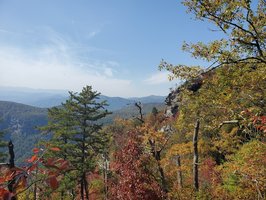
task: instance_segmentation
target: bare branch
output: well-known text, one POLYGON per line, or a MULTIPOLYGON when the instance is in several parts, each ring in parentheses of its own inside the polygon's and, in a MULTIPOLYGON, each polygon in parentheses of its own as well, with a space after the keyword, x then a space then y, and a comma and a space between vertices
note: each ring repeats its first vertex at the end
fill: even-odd
POLYGON ((38 182, 43 181, 46 179, 44 178, 40 179, 39 179, 35 181, 34 181, 31 183, 24 189, 16 193, 15 196, 16 196, 26 191, 33 185, 38 182))
MULTIPOLYGON (((228 24, 237 28, 245 32, 250 34, 251 36, 255 38, 256 36, 250 31, 246 29, 245 29, 237 24, 230 21, 228 21, 222 18, 217 16, 218 15, 215 15, 211 12, 209 10, 206 5, 202 2, 199 3, 206 9, 206 10, 208 14, 219 21, 223 21, 221 22, 228 24)), ((208 19, 213 21, 214 20, 206 16, 203 16, 203 18, 208 19)), ((216 24, 220 27, 222 25, 216 24)), ((222 29, 223 31, 223 28, 222 29)))
POLYGON ((256 44, 256 46, 261 57, 264 57, 263 52, 260 46, 258 39, 258 37, 257 37, 259 34, 257 31, 256 27, 254 25, 250 20, 249 18, 250 10, 250 9, 248 9, 246 17, 246 20, 250 25, 253 29, 257 36, 255 37, 254 37, 256 44))
POLYGON ((239 121, 237 120, 233 120, 229 121, 225 121, 220 124, 219 127, 220 129, 223 125, 228 124, 237 124, 235 125, 239 126, 239 121))
POLYGON ((159 151, 160 152, 164 149, 168 142, 171 137, 170 135, 169 135, 166 140, 162 146, 159 151))
POLYGON ((138 108, 140 117, 135 118, 137 119, 142 123, 144 123, 142 110, 141 103, 142 102, 137 102, 136 101, 135 106, 138 108))

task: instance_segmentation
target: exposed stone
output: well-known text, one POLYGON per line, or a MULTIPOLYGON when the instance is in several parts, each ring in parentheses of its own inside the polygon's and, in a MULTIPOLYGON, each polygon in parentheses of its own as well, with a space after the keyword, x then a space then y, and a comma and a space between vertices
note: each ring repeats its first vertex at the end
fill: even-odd
POLYGON ((165 115, 167 117, 174 117, 178 112, 180 105, 181 100, 180 93, 182 90, 186 89, 191 91, 194 93, 198 91, 201 87, 203 83, 203 79, 206 77, 201 75, 200 76, 196 78, 186 82, 178 87, 174 90, 172 90, 166 98, 165 102, 167 107, 166 106, 165 115))
POLYGON ((179 106, 178 99, 178 95, 180 92, 180 87, 178 87, 178 88, 170 92, 166 98, 165 102, 167 107, 166 106, 165 115, 167 117, 171 117, 175 115, 178 111, 179 106))

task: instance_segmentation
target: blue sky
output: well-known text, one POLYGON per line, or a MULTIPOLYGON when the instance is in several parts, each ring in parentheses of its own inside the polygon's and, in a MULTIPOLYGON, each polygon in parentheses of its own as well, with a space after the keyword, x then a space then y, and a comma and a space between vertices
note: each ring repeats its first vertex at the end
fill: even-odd
POLYGON ((158 66, 162 58, 174 64, 204 64, 203 62, 192 59, 189 54, 181 51, 183 41, 193 42, 213 40, 217 36, 217 32, 212 33, 209 29, 214 28, 209 24, 194 20, 192 15, 186 13, 186 8, 177 0, 77 0, 73 1, 67 0, 0 0, 0 86, 25 87, 39 89, 58 89, 80 91, 84 85, 92 85, 94 89, 106 95, 127 97, 152 95, 168 95, 170 87, 175 87, 178 81, 168 82, 167 77, 167 72, 158 72, 158 66))

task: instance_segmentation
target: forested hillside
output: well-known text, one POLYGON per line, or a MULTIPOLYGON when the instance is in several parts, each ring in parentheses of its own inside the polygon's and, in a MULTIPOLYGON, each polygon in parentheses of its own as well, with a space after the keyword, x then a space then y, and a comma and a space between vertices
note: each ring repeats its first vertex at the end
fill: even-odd
POLYGON ((22 104, 11 102, 4 101, 0 101, 0 112, 1 120, 2 120, 0 124, 1 130, 5 129, 9 129, 8 132, 13 133, 22 133, 26 135, 29 134, 33 134, 38 132, 32 128, 36 126, 41 126, 47 123, 47 109, 39 108, 22 104))
POLYGON ((9 144, 10 162, 4 166, 6 170, 1 170, 0 193, 5 199, 68 199, 141 200, 189 200, 193 199, 208 200, 214 199, 223 200, 245 199, 250 200, 256 199, 261 200, 266 198, 266 55, 266 34, 265 30, 266 18, 265 14, 266 4, 264 0, 255 1, 241 0, 182 0, 188 11, 197 20, 209 21, 217 30, 210 32, 214 35, 218 29, 224 35, 223 39, 214 40, 206 44, 199 42, 195 44, 184 43, 183 49, 197 59, 203 59, 209 66, 192 66, 184 64, 172 64, 162 59, 158 69, 169 72, 169 80, 181 79, 183 84, 172 90, 166 100, 167 110, 153 107, 157 104, 151 104, 148 112, 139 101, 129 108, 134 110, 134 116, 126 116, 120 109, 114 121, 105 127, 101 122, 111 116, 107 106, 108 102, 100 100, 100 93, 93 90, 93 86, 85 86, 80 93, 69 92, 69 97, 61 106, 48 109, 48 123, 40 128, 43 134, 50 133, 52 138, 43 141, 33 149, 26 167, 18 168, 12 164, 12 144, 9 144))
MULTIPOLYGON (((12 102, 0 101, 0 130, 2 130, 4 134, 3 137, 6 141, 12 140, 14 142, 16 159, 17 163, 21 163, 25 162, 25 159, 31 155, 31 150, 38 142, 42 138, 43 138, 39 132, 36 128, 43 125, 47 124, 48 119, 47 118, 47 109, 38 108, 17 103, 12 102)), ((7 148, 3 149, 3 151, 7 152, 7 148)))
MULTIPOLYGON (((48 121, 47 110, 48 109, 35 107, 17 103, 4 101, 0 101, 0 130, 3 130, 3 139, 6 141, 12 140, 14 144, 14 150, 16 155, 15 160, 18 165, 22 165, 31 154, 31 150, 37 145, 40 140, 45 139, 49 139, 51 135, 43 135, 37 128, 47 124, 48 121)), ((135 104, 129 105, 118 105, 120 101, 110 102, 113 103, 112 108, 119 107, 125 107, 114 111, 112 113, 103 119, 99 121, 105 125, 110 124, 117 118, 122 118, 124 119, 133 118, 138 115, 138 111, 134 105, 135 104)), ((150 113, 155 106, 159 111, 164 109, 164 103, 149 103, 147 104, 142 104, 144 114, 150 113)), ((6 147, 2 151, 7 151, 6 147)))

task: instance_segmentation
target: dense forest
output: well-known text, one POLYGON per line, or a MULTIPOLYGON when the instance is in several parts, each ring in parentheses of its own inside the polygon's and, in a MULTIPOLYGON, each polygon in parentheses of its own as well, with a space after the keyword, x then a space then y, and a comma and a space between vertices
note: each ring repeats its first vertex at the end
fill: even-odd
MULTIPOLYGON (((142 104, 138 102, 131 108, 136 110, 135 118, 117 118, 113 123, 103 126, 101 122, 112 113, 106 109, 108 102, 98 101, 100 93, 94 91, 91 86, 85 86, 80 93, 69 92, 70 96, 61 106, 48 109, 48 124, 38 128, 44 134, 52 134, 51 139, 42 141, 34 148, 26 166, 21 168, 14 165, 13 145, 10 141, 8 145, 10 162, 1 164, 0 173, 0 195, 2 199, 106 199, 114 200, 205 199, 245 199, 249 200, 266 198, 266 146, 265 142, 266 124, 266 55, 265 46, 266 34, 265 29, 266 19, 265 14, 266 4, 264 0, 253 1, 247 0, 182 0, 188 11, 198 20, 207 20, 218 29, 209 34, 214 34, 218 30, 224 33, 224 38, 205 44, 201 42, 194 44, 184 43, 183 48, 195 58, 205 60, 210 66, 189 66, 181 64, 175 65, 162 60, 158 69, 168 71, 170 80, 179 79, 183 80, 183 84, 172 90, 166 100, 167 109, 163 112, 155 108, 148 114, 144 115, 142 104)), ((1 158, 8 155, 0 154, 1 158)), ((0 146, 6 146, 1 141, 0 146)))
MULTIPOLYGON (((15 161, 17 166, 22 166, 25 164, 25 160, 31 156, 32 150, 40 140, 46 139, 50 139, 51 134, 40 134, 40 131, 35 128, 46 125, 48 120, 48 113, 46 108, 41 108, 13 102, 5 101, 0 101, 0 129, 4 134, 3 140, 7 141, 12 140, 14 145, 15 161)), ((138 111, 135 109, 134 104, 135 100, 131 100, 113 97, 104 97, 107 99, 109 106, 106 108, 113 113, 99 120, 99 122, 105 125, 110 124, 117 118, 122 118, 124 119, 133 118, 138 115, 138 111), (121 108, 116 110, 111 110, 118 106, 119 104, 121 108)), ((164 101, 163 97, 144 97, 146 98, 136 99, 136 103, 137 102, 141 101, 144 115, 151 112, 154 106, 159 110, 163 110, 165 108, 164 101), (160 103, 149 103, 155 101, 162 102, 160 103)), ((102 96, 100 96, 99 101, 103 100, 102 96)), ((7 148, 3 148, 3 151, 7 151, 7 148)))

